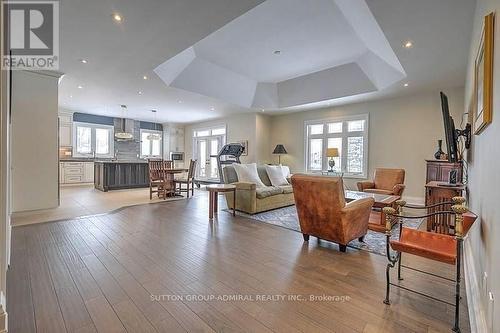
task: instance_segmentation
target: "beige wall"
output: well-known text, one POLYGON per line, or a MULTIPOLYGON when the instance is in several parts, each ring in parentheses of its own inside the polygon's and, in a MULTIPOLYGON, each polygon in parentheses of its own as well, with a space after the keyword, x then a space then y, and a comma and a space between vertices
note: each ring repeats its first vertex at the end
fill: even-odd
MULTIPOLYGON (((493 123, 486 128, 480 136, 473 136, 472 146, 468 156, 469 164, 469 182, 468 186, 470 194, 469 201, 470 210, 479 215, 479 220, 466 245, 465 251, 466 257, 470 258, 470 264, 467 268, 468 273, 473 273, 469 281, 469 287, 475 297, 471 300, 476 303, 469 302, 469 307, 476 312, 471 318, 478 319, 478 324, 482 324, 481 319, 487 324, 491 332, 500 332, 500 216, 498 207, 499 203, 500 175, 499 167, 500 163, 500 24, 499 20, 500 4, 498 0, 479 0, 477 3, 470 51, 465 93, 466 100, 465 105, 469 106, 470 99, 472 94, 474 61, 479 43, 484 16, 493 10, 497 13, 495 30, 493 100, 493 123), (494 310, 487 298, 490 290, 496 298, 496 305, 494 310), (488 275, 487 282, 483 284, 484 272, 488 275)), ((469 107, 465 107, 466 113, 469 107)))
MULTIPOLYGON (((388 167, 403 168, 407 171, 405 195, 413 202, 419 202, 423 201, 426 169, 424 159, 432 159, 437 146, 437 140, 444 138, 444 134, 440 103, 439 90, 429 93, 424 93, 392 99, 374 101, 324 109, 307 111, 272 117, 271 147, 279 143, 284 144, 289 154, 282 156, 282 163, 290 166, 292 172, 303 172, 305 168, 304 154, 304 121, 357 114, 369 114, 369 175, 373 174, 374 169, 378 167, 388 167)), ((450 104, 450 111, 454 113, 455 119, 459 119, 463 108, 463 88, 444 89, 448 96, 450 104)), ((347 186, 354 189, 357 179, 346 179, 347 186)))
POLYGON ((248 156, 242 156, 241 159, 242 163, 249 163, 257 161, 258 152, 257 154, 256 121, 256 113, 246 113, 244 114, 237 114, 221 119, 193 124, 191 124, 185 127, 185 160, 188 160, 193 157, 193 130, 218 125, 226 125, 227 134, 226 139, 227 143, 244 140, 248 140, 248 156))
POLYGON ((272 151, 275 146, 271 147, 271 141, 270 143, 272 127, 271 129, 272 122, 271 117, 267 115, 263 114, 256 114, 256 151, 257 155, 256 157, 256 161, 261 164, 271 163, 273 162, 272 155, 272 151))
POLYGON ((58 206, 58 74, 46 74, 38 72, 14 71, 13 76, 12 115, 11 133, 12 155, 12 212, 31 210, 53 208, 58 206))

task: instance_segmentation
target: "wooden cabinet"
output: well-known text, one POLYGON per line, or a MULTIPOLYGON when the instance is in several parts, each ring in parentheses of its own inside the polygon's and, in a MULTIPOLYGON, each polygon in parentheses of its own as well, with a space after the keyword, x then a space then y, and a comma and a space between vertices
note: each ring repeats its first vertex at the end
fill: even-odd
POLYGON ((94 162, 72 162, 66 161, 60 163, 60 183, 64 184, 94 183, 94 162))
MULTIPOLYGON (((442 182, 432 181, 426 184, 426 190, 425 205, 429 206, 440 203, 451 202, 453 197, 458 196, 463 196, 465 189, 464 185, 453 186, 443 185, 442 182)), ((432 216, 427 219, 427 230, 447 234, 453 234, 454 222, 452 215, 440 215, 432 216)), ((451 210, 451 204, 428 208, 428 214, 438 211, 451 210)))
POLYGON ((72 147, 72 142, 73 138, 72 136, 73 128, 72 113, 61 113, 63 112, 59 113, 59 146, 62 147, 72 147))
POLYGON ((451 170, 457 170, 458 174, 457 181, 458 183, 462 183, 463 177, 463 168, 462 163, 451 163, 445 160, 426 160, 427 164, 427 169, 426 184, 432 181, 445 182, 449 182, 449 176, 451 170))

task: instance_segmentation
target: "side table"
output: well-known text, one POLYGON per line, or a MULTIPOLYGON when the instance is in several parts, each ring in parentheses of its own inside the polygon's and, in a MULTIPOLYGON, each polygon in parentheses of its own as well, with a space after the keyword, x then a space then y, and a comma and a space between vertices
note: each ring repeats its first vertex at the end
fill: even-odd
POLYGON ((233 192, 233 216, 235 216, 236 198, 236 186, 229 184, 215 184, 206 186, 206 188, 209 193, 209 219, 212 220, 214 213, 217 213, 218 209, 218 193, 229 192, 233 192))

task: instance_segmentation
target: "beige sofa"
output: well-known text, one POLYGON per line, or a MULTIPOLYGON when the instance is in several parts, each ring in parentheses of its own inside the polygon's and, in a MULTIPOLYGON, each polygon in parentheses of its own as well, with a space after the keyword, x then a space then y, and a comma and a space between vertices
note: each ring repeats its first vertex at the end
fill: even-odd
MULTIPOLYGON (((239 182, 237 175, 233 166, 229 165, 223 168, 224 183, 236 185, 236 210, 251 214, 253 214, 278 208, 294 205, 294 201, 293 190, 291 185, 276 187, 272 186, 264 166, 258 166, 257 169, 259 177, 266 187, 257 187, 255 183, 239 182)), ((233 207, 233 193, 225 193, 227 205, 231 210, 233 207)))

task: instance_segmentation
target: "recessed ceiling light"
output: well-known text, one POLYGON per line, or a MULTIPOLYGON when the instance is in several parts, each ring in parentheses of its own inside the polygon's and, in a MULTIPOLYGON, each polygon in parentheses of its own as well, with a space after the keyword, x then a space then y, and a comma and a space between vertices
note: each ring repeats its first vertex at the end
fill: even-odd
POLYGON ((408 40, 403 43, 403 47, 408 49, 413 47, 413 42, 410 40, 408 40))
POLYGON ((73 98, 73 95, 69 95, 70 98, 73 98))
POLYGON ((215 108, 213 107, 210 108, 211 111, 215 111, 215 108))
POLYGON ((279 50, 275 50, 273 53, 276 55, 280 55, 281 53, 281 51, 279 50))
POLYGON ((265 112, 265 109, 261 109, 262 112, 265 112))
POLYGON ((183 103, 182 100, 180 100, 176 101, 180 104, 183 103))
POLYGON ((117 22, 121 22, 123 19, 123 18, 120 14, 116 13, 114 13, 113 15, 112 13, 113 20, 117 22))
POLYGON ((404 86, 404 87, 408 87, 409 85, 409 83, 405 83, 404 86))
POLYGON ((141 95, 142 95, 142 91, 138 91, 138 94, 141 95))
POLYGON ((148 78, 145 74, 143 77, 144 80, 147 80, 148 78))
POLYGON ((84 64, 87 64, 87 60, 85 59, 80 59, 79 61, 84 64))
POLYGON ((83 86, 82 85, 78 85, 77 88, 79 89, 83 89, 83 86))

